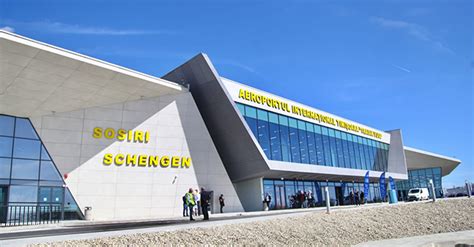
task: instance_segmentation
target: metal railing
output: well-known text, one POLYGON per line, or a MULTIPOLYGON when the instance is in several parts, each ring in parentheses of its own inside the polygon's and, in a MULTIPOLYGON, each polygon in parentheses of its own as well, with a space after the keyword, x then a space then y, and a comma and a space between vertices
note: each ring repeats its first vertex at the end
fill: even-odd
POLYGON ((44 224, 58 223, 61 219, 62 215, 62 209, 61 205, 38 205, 34 206, 0 206, 0 224, 5 227, 10 226, 35 225, 44 224))

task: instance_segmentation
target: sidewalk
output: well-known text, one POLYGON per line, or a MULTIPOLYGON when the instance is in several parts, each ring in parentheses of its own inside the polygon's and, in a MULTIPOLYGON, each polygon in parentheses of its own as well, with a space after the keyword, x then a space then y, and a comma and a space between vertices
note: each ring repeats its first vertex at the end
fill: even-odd
POLYGON ((450 247, 464 244, 466 246, 474 246, 474 229, 469 231, 453 232, 419 236, 396 239, 392 239, 376 241, 372 241, 355 245, 355 247, 400 247, 426 247, 430 246, 443 247, 450 247))

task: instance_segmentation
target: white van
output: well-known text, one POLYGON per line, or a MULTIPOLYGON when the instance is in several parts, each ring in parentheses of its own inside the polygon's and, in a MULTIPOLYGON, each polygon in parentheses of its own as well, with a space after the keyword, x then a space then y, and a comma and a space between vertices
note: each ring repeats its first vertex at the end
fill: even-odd
POLYGON ((429 198, 429 193, 428 188, 413 188, 409 190, 408 195, 408 200, 411 201, 415 200, 417 201, 424 200, 428 200, 429 198))

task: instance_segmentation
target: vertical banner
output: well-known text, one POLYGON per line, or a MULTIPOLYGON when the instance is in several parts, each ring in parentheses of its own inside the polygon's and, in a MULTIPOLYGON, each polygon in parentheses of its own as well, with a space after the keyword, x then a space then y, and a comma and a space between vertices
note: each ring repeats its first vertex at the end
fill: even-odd
POLYGON ((366 175, 365 173, 364 182, 364 196, 365 198, 369 198, 369 171, 367 171, 366 175))
POLYGON ((385 201, 386 194, 387 188, 386 190, 385 176, 385 172, 383 172, 380 177, 380 193, 382 201, 385 201))
POLYGON ((392 190, 396 190, 396 186, 394 180, 390 175, 389 177, 390 189, 392 190))

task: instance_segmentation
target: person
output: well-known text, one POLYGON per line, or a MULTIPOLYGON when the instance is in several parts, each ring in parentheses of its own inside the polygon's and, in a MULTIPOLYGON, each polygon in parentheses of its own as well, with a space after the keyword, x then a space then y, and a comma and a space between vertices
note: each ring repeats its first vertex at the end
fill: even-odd
POLYGON ((349 194, 349 196, 350 204, 353 205, 354 203, 354 193, 352 189, 349 194))
POLYGON ((267 208, 270 209, 270 207, 271 199, 272 199, 270 195, 268 194, 270 193, 266 193, 264 199, 264 203, 265 203, 267 208))
POLYGON ((186 197, 186 192, 185 195, 184 194, 182 198, 183 202, 183 217, 185 217, 189 216, 188 213, 188 207, 186 197))
POLYGON ((191 188, 190 187, 188 191, 185 195, 186 199, 186 203, 189 209, 189 211, 190 221, 194 221, 193 216, 193 208, 196 204, 194 200, 193 189, 191 188))
POLYGON ((304 207, 305 197, 305 196, 304 192, 300 190, 299 193, 298 197, 299 207, 302 208, 304 207))
POLYGON ((360 200, 362 204, 365 204, 365 197, 364 199, 365 195, 363 191, 361 191, 360 196, 360 200))
POLYGON ((359 206, 360 204, 359 192, 358 189, 355 193, 355 200, 356 206, 359 206))
POLYGON ((312 192, 310 189, 307 193, 308 205, 308 207, 313 207, 314 205, 314 199, 312 193, 312 192))
POLYGON ((204 215, 204 219, 202 220, 209 220, 209 214, 208 209, 210 201, 210 193, 209 193, 203 188, 201 188, 201 193, 200 198, 202 213, 204 215))
POLYGON ((220 213, 223 213, 223 208, 225 205, 225 200, 223 194, 221 194, 219 198, 220 208, 220 213))
POLYGON ((200 216, 200 206, 199 208, 200 202, 200 195, 198 189, 196 189, 193 194, 195 202, 197 206, 194 211, 195 216, 200 216))

